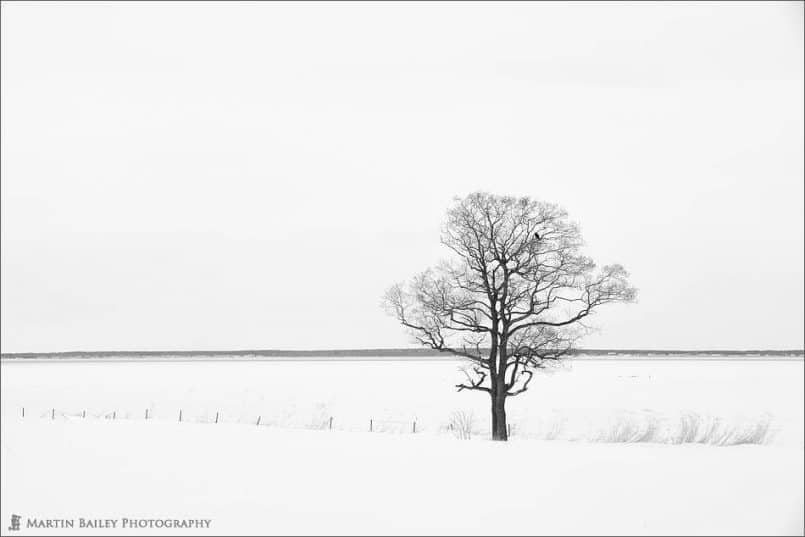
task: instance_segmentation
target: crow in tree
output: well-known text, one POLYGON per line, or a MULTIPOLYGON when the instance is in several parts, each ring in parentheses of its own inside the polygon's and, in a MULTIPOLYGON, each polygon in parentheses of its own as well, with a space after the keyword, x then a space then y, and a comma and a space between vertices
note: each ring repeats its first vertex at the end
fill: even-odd
POLYGON ((535 231, 534 236, 537 239, 535 240, 540 240, 540 237, 538 233, 536 232, 535 231))

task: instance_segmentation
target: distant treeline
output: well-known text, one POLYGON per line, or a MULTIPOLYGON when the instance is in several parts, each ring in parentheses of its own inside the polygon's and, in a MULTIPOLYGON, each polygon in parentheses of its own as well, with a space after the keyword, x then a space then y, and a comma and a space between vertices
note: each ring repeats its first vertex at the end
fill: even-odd
MULTIPOLYGON (((194 356, 203 357, 312 357, 412 357, 445 356, 445 353, 429 349, 358 349, 336 350, 247 350, 225 351, 79 351, 30 353, 4 353, 0 354, 3 359, 84 358, 92 359, 109 358, 190 357, 194 356)), ((651 356, 657 357, 700 356, 803 356, 805 351, 801 350, 672 350, 638 349, 575 349, 572 354, 578 356, 651 356)))

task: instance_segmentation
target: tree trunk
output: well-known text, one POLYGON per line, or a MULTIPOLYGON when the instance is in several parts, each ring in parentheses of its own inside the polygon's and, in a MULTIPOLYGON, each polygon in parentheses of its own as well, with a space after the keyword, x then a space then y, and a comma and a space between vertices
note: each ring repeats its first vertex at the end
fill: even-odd
POLYGON ((505 392, 492 394, 492 439, 498 441, 508 441, 508 433, 505 406, 506 393, 505 392))

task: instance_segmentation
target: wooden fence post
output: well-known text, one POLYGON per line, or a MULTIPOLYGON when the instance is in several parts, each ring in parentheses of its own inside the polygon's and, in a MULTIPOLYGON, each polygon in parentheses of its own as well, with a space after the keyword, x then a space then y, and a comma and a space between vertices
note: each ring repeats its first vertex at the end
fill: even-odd
POLYGON ((511 435, 511 424, 507 424, 507 437, 510 437, 511 435))
POLYGON ((25 416, 25 410, 23 406, 22 408, 22 418, 26 417, 25 416))
POLYGON ((179 415, 179 422, 183 421, 182 420, 182 411, 180 408, 179 415))
POLYGON ((145 412, 145 420, 148 420, 148 410, 146 407, 145 412))
POLYGON ((414 420, 413 423, 412 432, 415 433, 416 433, 416 420, 414 420))
POLYGON ((333 421, 333 417, 331 416, 329 419, 329 429, 332 430, 333 421))
POLYGON ((112 419, 115 420, 116 418, 116 411, 113 411, 113 414, 112 419))
POLYGON ((215 423, 217 424, 219 420, 219 413, 218 411, 216 412, 215 423))
POLYGON ((55 408, 52 408, 52 420, 55 420, 55 408))
POLYGON ((85 420, 86 416, 86 410, 83 410, 82 415, 82 416, 85 420))
POLYGON ((257 423, 258 427, 260 425, 261 417, 262 416, 258 416, 257 423))
POLYGON ((373 430, 373 421, 370 417, 369 430, 369 432, 372 432, 373 430))

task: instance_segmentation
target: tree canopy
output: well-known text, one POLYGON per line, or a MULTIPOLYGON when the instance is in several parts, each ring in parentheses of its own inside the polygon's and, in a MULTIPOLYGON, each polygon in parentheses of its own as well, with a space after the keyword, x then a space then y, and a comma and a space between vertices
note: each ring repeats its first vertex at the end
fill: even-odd
POLYGON ((635 299, 637 290, 628 283, 628 274, 622 266, 615 264, 599 267, 581 251, 583 243, 579 228, 559 206, 525 197, 497 196, 481 191, 457 200, 449 210, 440 240, 453 254, 450 258, 416 276, 408 283, 393 285, 384 296, 387 309, 424 346, 466 358, 472 363, 465 381, 457 385, 459 390, 478 390, 503 399, 525 392, 533 376, 533 370, 566 355, 588 328, 584 321, 600 306, 615 302, 629 302, 635 299))

